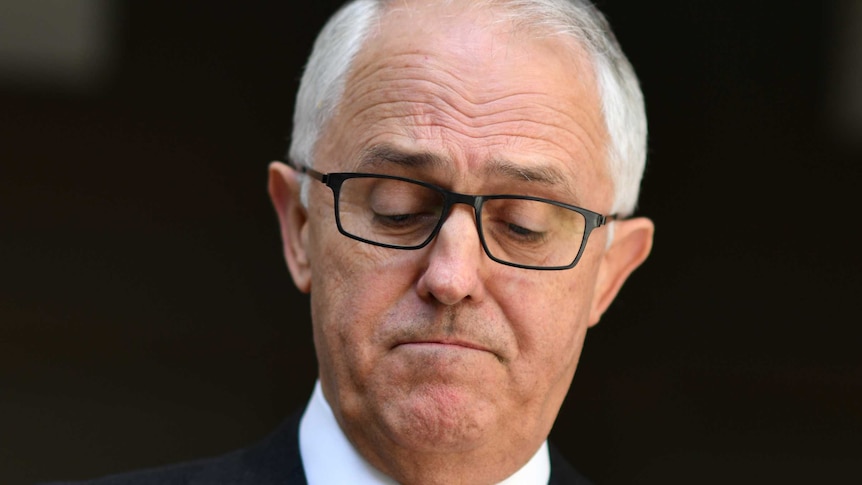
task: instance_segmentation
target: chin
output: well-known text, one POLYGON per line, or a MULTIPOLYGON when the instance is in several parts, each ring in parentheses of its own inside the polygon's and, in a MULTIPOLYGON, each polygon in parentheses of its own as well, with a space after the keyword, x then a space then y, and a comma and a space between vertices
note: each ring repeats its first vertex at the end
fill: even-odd
POLYGON ((384 421, 392 439, 406 448, 417 450, 440 452, 463 452, 476 447, 486 439, 486 430, 493 429, 494 413, 491 404, 478 398, 470 391, 456 386, 439 384, 422 384, 410 390, 408 394, 387 402, 382 410, 384 421))

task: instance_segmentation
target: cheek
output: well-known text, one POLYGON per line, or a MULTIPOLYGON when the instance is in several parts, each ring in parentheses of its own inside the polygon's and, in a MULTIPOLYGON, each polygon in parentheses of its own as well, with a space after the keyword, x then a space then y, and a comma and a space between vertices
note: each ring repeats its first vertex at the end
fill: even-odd
POLYGON ((542 273, 511 280, 504 285, 500 285, 497 301, 508 302, 502 308, 506 318, 511 324, 518 347, 518 354, 536 371, 551 374, 563 373, 568 374, 572 372, 577 362, 586 332, 592 297, 592 279, 583 277, 579 274, 562 272, 558 274, 542 273))
POLYGON ((410 255, 408 251, 397 252, 351 240, 338 232, 332 219, 312 227, 309 240, 312 275, 311 302, 315 344, 322 373, 328 375, 331 382, 362 381, 357 376, 366 373, 379 350, 374 345, 376 332, 382 319, 412 287, 412 277, 405 259, 410 255), (328 222, 332 227, 320 227, 328 222))

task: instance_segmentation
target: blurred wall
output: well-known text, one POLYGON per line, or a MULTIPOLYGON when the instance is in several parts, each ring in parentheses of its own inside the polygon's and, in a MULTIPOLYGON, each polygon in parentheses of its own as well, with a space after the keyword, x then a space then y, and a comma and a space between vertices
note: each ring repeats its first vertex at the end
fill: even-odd
MULTIPOLYGON (((23 484, 39 480, 84 478, 225 452, 256 440, 305 403, 316 374, 306 297, 295 291, 282 261, 277 225, 265 192, 266 165, 285 153, 297 80, 315 33, 339 2, 315 2, 299 9, 284 1, 250 5, 195 2, 78 0, 30 2, 6 0, 0 14, 0 483, 23 484)), ((600 1, 641 78, 650 116, 650 155, 639 212, 656 220, 654 255, 631 279, 600 325, 591 330, 574 384, 551 437, 575 465, 599 483, 849 482, 862 453, 862 339, 856 302, 860 294, 859 237, 855 222, 862 155, 860 92, 862 14, 855 1, 808 2, 803 8, 774 0, 754 3, 600 1)))

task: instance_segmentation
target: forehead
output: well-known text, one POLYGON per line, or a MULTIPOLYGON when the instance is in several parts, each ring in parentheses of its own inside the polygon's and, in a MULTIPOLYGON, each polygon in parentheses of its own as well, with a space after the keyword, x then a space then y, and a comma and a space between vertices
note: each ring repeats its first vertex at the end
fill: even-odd
POLYGON ((571 181, 587 180, 607 182, 605 156, 607 138, 592 67, 587 55, 570 39, 541 35, 527 29, 513 27, 513 22, 499 10, 464 6, 467 2, 408 2, 385 12, 353 64, 339 109, 330 132, 331 149, 341 150, 339 159, 358 164, 362 154, 379 146, 396 147, 412 153, 429 153, 445 161, 453 175, 482 174, 487 163, 500 162, 559 173, 571 181))

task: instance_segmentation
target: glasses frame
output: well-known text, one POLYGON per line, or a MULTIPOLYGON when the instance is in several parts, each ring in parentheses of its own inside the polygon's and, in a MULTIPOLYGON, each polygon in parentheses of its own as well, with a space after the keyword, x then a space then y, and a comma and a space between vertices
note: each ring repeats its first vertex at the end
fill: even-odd
POLYGON ((614 220, 618 220, 618 215, 605 215, 580 207, 553 200, 533 196, 496 194, 492 195, 473 195, 457 193, 433 184, 414 179, 390 175, 355 172, 341 172, 323 173, 308 167, 287 162, 292 167, 300 172, 324 184, 332 190, 334 199, 334 210, 337 228, 341 234, 349 238, 372 245, 387 248, 407 250, 415 250, 423 248, 435 239, 455 204, 464 204, 473 207, 478 235, 485 254, 495 262, 517 268, 539 270, 563 270, 573 268, 580 260, 592 231, 614 220), (481 219, 481 213, 484 200, 515 199, 537 201, 547 203, 577 212, 585 218, 584 235, 576 256, 570 264, 558 266, 538 266, 515 263, 497 258, 491 252, 485 240, 481 219), (393 245, 369 240, 355 235, 345 230, 341 223, 339 205, 341 185, 346 181, 355 178, 373 178, 403 181, 425 187, 441 194, 443 198, 443 205, 440 218, 431 233, 422 243, 411 246, 393 245))

